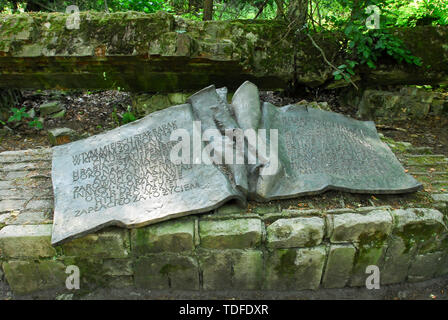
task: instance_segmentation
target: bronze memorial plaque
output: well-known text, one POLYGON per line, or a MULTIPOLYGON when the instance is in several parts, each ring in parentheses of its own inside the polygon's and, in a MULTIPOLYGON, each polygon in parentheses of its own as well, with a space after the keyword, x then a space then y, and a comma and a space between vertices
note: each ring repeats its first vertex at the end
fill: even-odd
POLYGON ((244 206, 247 199, 261 201, 290 198, 334 189, 358 193, 402 193, 415 191, 422 186, 405 171, 390 149, 380 140, 373 122, 355 120, 336 113, 316 109, 301 105, 290 105, 279 108, 267 103, 260 103, 257 86, 246 81, 236 92, 231 103, 227 103, 227 91, 210 86, 191 96, 186 104, 174 106, 151 114, 139 120, 99 135, 53 148, 52 178, 55 197, 55 207, 52 240, 54 245, 112 225, 127 227, 137 227, 177 217, 210 211, 230 200, 235 200, 244 206))

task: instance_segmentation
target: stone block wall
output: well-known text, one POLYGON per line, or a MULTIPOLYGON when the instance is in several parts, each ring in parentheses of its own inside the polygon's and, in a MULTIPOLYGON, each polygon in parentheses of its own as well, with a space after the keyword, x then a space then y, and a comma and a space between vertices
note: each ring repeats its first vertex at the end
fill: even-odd
POLYGON ((15 293, 26 293, 44 289, 55 289, 64 290, 67 276, 65 272, 67 266, 75 265, 80 268, 82 289, 98 286, 124 287, 133 286, 155 290, 298 290, 365 285, 367 265, 376 265, 380 268, 382 285, 409 281, 420 281, 448 274, 448 234, 443 215, 439 210, 425 208, 397 209, 374 207, 351 212, 319 212, 312 210, 275 212, 251 215, 241 211, 230 214, 217 213, 179 219, 133 230, 113 228, 80 238, 56 247, 50 246, 51 224, 41 225, 7 225, 0 232, 0 244, 4 277, 15 293))
MULTIPOLYGON (((80 289, 88 291, 98 287, 116 288, 133 287, 155 290, 202 290, 207 291, 240 290, 258 290, 289 291, 325 288, 337 288, 365 286, 367 265, 379 266, 381 285, 420 281, 448 274, 448 244, 447 211, 448 195, 443 187, 431 195, 433 207, 392 208, 391 206, 350 208, 328 210, 306 209, 282 209, 278 201, 242 210, 231 203, 209 213, 176 219, 136 229, 109 228, 55 247, 50 244, 52 224, 51 153, 49 149, 6 152, 0 154, 0 281, 6 281, 16 295, 26 294, 43 290, 66 292, 67 267, 73 265, 80 267, 80 289)), ((426 168, 418 155, 410 155, 404 161, 409 168, 426 168)), ((436 158, 445 166, 445 158, 436 158)), ((429 155, 425 161, 435 160, 429 155)))

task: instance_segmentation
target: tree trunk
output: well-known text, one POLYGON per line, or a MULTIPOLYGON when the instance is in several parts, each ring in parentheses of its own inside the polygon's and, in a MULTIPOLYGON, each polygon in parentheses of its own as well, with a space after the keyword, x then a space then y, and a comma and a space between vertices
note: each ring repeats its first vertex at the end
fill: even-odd
POLYGON ((204 4, 203 19, 205 21, 212 20, 213 18, 213 0, 204 0, 204 4))
POLYGON ((307 22, 308 10, 308 0, 291 0, 288 8, 287 17, 288 21, 292 23, 292 22, 299 28, 303 27, 306 23, 307 22))
POLYGON ((275 2, 277 6, 276 15, 276 19, 280 19, 284 18, 284 11, 283 7, 284 3, 284 0, 275 0, 275 2))

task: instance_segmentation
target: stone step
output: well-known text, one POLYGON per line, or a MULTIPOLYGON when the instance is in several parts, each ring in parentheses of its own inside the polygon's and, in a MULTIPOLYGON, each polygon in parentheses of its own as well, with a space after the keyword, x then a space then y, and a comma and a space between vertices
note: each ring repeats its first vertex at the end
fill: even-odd
POLYGON ((425 155, 433 154, 432 153, 432 148, 430 147, 413 147, 413 146, 409 148, 408 149, 407 151, 412 154, 425 155))
POLYGON ((441 184, 433 183, 432 182, 431 186, 433 190, 433 192, 438 193, 447 192, 448 190, 448 183, 441 184))
POLYGON ((53 200, 51 199, 40 200, 31 198, 27 200, 9 200, 11 199, 4 200, 0 200, 0 213, 16 212, 18 213, 30 211, 52 211, 54 206, 53 205, 53 200))
POLYGON ((433 154, 421 155, 409 154, 405 157, 412 159, 447 159, 447 156, 443 154, 433 154))
POLYGON ((408 159, 404 161, 405 168, 406 167, 417 167, 425 168, 429 167, 440 168, 444 168, 448 165, 448 161, 441 161, 438 159, 435 161, 429 161, 425 163, 419 163, 416 161, 410 160, 408 159))
POLYGON ((51 162, 47 161, 39 161, 37 162, 25 162, 13 163, 3 164, 0 168, 0 172, 21 171, 43 170, 51 170, 51 162))
POLYGON ((13 163, 23 162, 46 161, 51 161, 52 154, 52 150, 49 148, 44 148, 42 149, 33 149, 14 151, 7 151, 0 153, 0 163, 13 163))
POLYGON ((426 172, 430 173, 437 172, 443 173, 444 172, 448 172, 448 161, 447 163, 443 162, 438 162, 436 163, 429 164, 409 165, 407 163, 404 167, 411 172, 426 172))
POLYGON ((448 202, 448 193, 441 193, 439 194, 433 194, 432 197, 435 201, 446 202, 448 202))
POLYGON ((6 213, 0 215, 0 223, 6 225, 30 225, 53 224, 53 217, 50 211, 45 211, 39 210, 41 211, 24 211, 17 214, 16 212, 6 213))
POLYGON ((15 189, 0 189, 0 200, 17 200, 34 198, 37 199, 53 199, 53 188, 43 188, 21 189, 17 188, 15 189))
POLYGON ((51 169, 45 168, 39 168, 38 170, 22 171, 0 171, 0 181, 10 181, 28 179, 50 179, 51 177, 51 169))
POLYGON ((427 173, 429 172, 421 171, 409 171, 408 173, 412 175, 421 176, 430 176, 434 178, 435 179, 442 177, 443 180, 446 175, 448 178, 448 172, 442 172, 434 171, 427 173))
POLYGON ((405 165, 426 166, 444 164, 448 163, 448 158, 445 157, 447 156, 441 155, 435 155, 415 156, 411 156, 407 155, 404 161, 405 165))
POLYGON ((18 189, 25 190, 33 190, 37 188, 41 188, 45 189, 52 188, 52 184, 51 179, 47 177, 42 177, 44 178, 19 178, 12 180, 0 180, 0 190, 18 189))

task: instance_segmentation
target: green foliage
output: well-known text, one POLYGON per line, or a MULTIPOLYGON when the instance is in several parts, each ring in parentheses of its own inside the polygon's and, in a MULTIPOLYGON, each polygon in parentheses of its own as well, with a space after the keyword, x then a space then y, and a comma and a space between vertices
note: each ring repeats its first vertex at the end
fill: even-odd
POLYGON ((126 112, 122 114, 122 118, 121 122, 122 124, 126 124, 132 122, 136 120, 136 117, 131 110, 131 108, 129 105, 126 112))
POLYGON ((360 65, 364 64, 371 68, 376 68, 376 62, 378 58, 385 54, 391 56, 399 63, 404 62, 411 64, 421 65, 420 59, 412 55, 410 51, 405 48, 402 41, 396 37, 392 35, 388 29, 368 29, 364 24, 360 25, 355 23, 349 23, 344 32, 348 40, 348 45, 347 52, 352 56, 356 57, 360 65))
POLYGON ((347 60, 345 64, 338 66, 336 71, 334 72, 333 73, 335 80, 341 80, 342 78, 347 81, 349 81, 351 77, 355 74, 353 68, 359 63, 351 60, 347 60))
POLYGON ((277 6, 275 0, 224 0, 220 1, 216 0, 214 2, 215 9, 214 14, 214 20, 248 19, 253 19, 260 12, 261 6, 263 9, 259 15, 257 19, 274 19, 276 16, 277 6))
POLYGON ((383 10, 387 15, 391 24, 402 27, 413 27, 417 25, 423 25, 427 24, 438 25, 448 25, 448 2, 445 0, 422 0, 418 1, 402 0, 387 0, 383 10))
MULTIPOLYGON (((25 111, 26 109, 27 108, 23 107, 19 109, 14 107, 15 108, 11 108, 12 115, 9 117, 8 122, 12 122, 21 123, 28 122, 29 127, 39 130, 43 128, 43 124, 42 123, 39 119, 35 117, 33 118, 25 111), (31 121, 26 121, 25 119, 29 120, 31 121)), ((1 123, 4 124, 6 123, 1 123)))
POLYGON ((9 117, 8 122, 20 122, 23 120, 21 119, 30 118, 30 116, 25 110, 27 109, 24 107, 19 109, 14 107, 10 109, 12 110, 10 111, 14 114, 13 115, 9 117))
POLYGON ((166 1, 162 0, 143 1, 139 0, 106 0, 108 1, 100 0, 75 0, 71 1, 61 0, 46 0, 32 1, 34 0, 12 1, 0 0, 0 11, 17 11, 17 3, 28 11, 55 11, 64 12, 67 6, 72 5, 77 5, 81 11, 85 11, 89 10, 96 11, 107 11, 111 12, 126 11, 136 11, 148 13, 156 12, 161 10, 168 11, 172 10, 172 7, 166 1))
POLYGON ((360 21, 366 18, 364 11, 369 5, 376 5, 381 11, 381 28, 396 27, 413 27, 417 25, 431 24, 434 25, 448 25, 448 1, 444 0, 335 0, 311 0, 312 15, 311 20, 318 21, 320 26, 327 28, 339 28, 346 24, 348 20, 356 20, 360 21))
MULTIPOLYGON (((357 65, 365 65, 375 70, 377 62, 380 57, 389 56, 396 60, 399 64, 403 62, 420 66, 422 63, 420 59, 412 54, 406 47, 405 49, 403 42, 391 33, 390 28, 396 26, 397 19, 393 17, 388 6, 392 3, 391 0, 338 0, 336 5, 323 1, 327 8, 335 8, 335 12, 342 13, 338 16, 330 14, 326 16, 328 20, 321 20, 320 29, 329 29, 334 31, 339 30, 344 32, 347 41, 344 46, 345 54, 347 58, 345 63, 339 66, 333 74, 336 81, 343 79, 349 82, 354 73, 354 67, 357 65), (366 21, 373 12, 366 12, 366 8, 371 5, 376 5, 381 10, 379 29, 371 29, 366 26, 366 21)), ((403 6, 409 0, 401 0, 403 6)))
MULTIPOLYGON (((153 13, 159 11, 171 11, 172 7, 166 3, 168 1, 160 0, 145 1, 137 0, 116 0, 108 2, 109 8, 112 11, 136 11, 148 13, 153 13)), ((103 3, 105 1, 98 0, 99 3, 103 3)))
MULTIPOLYGON (((414 26, 424 24, 437 24, 444 25, 448 24, 448 1, 444 0, 309 0, 310 20, 317 22, 321 26, 338 28, 350 18, 359 18, 361 11, 371 4, 377 5, 381 9, 382 15, 382 22, 390 26, 414 26)), ((16 11, 18 3, 28 11, 58 11, 63 12, 68 5, 77 5, 82 12, 87 10, 116 12, 121 11, 136 11, 148 13, 163 11, 177 14, 189 19, 202 20, 203 0, 153 0, 149 1, 135 0, 48 0, 41 0, 37 1, 29 0, 14 1, 0 0, 0 11, 16 11)), ((214 20, 245 19, 252 19, 259 13, 258 19, 271 19, 278 18, 281 11, 286 12, 291 5, 292 0, 214 0, 214 20), (281 10, 276 5, 281 2, 283 3, 281 10)))
POLYGON ((120 121, 118 115, 117 109, 115 106, 111 115, 112 120, 116 126, 120 126, 120 121))
POLYGON ((114 107, 111 117, 116 126, 124 125, 125 124, 135 121, 137 118, 132 111, 130 106, 128 106, 126 112, 119 114, 117 110, 117 107, 114 107))
POLYGON ((35 118, 33 120, 28 123, 30 127, 34 128, 38 130, 42 129, 43 127, 43 125, 41 121, 35 118))

